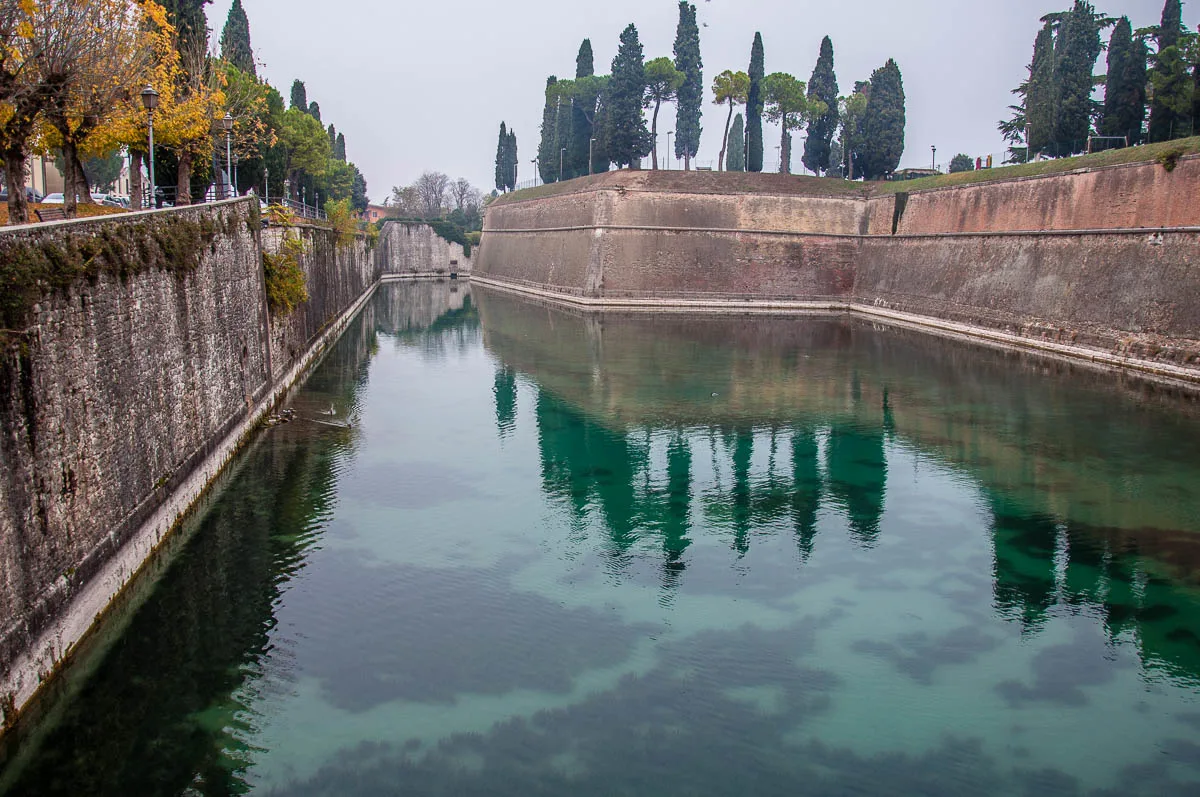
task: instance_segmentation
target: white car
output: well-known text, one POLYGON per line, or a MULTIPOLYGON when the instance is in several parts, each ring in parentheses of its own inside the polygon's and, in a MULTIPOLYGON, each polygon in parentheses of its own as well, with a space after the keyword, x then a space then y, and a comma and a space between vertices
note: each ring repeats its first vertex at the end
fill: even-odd
POLYGON ((41 204, 65 204, 65 195, 62 193, 52 193, 45 196, 41 204))

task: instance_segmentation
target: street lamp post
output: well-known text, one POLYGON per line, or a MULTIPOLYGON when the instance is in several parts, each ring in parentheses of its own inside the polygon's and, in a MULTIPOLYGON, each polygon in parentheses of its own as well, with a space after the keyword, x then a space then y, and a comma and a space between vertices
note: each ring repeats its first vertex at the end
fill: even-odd
POLYGON ((269 205, 269 168, 264 167, 264 191, 266 203, 269 205))
POLYGON ((237 155, 233 155, 233 176, 232 180, 233 186, 233 191, 235 195, 240 195, 239 189, 238 172, 238 165, 239 159, 237 155))
POLYGON ((558 175, 558 181, 561 182, 563 178, 563 170, 566 148, 562 148, 560 152, 560 169, 558 175))
POLYGON ((538 180, 539 171, 537 167, 538 167, 538 158, 535 157, 531 162, 534 175, 534 186, 536 187, 538 180))
POLYGON ((664 159, 666 164, 667 170, 671 170, 670 162, 672 150, 671 145, 671 139, 674 134, 674 131, 670 131, 667 133, 668 151, 666 158, 664 159))
POLYGON ((149 165, 150 193, 152 203, 156 187, 155 170, 154 113, 159 101, 159 95, 152 86, 147 85, 140 94, 143 105, 148 114, 149 148, 149 165))
POLYGON ((594 144, 596 143, 596 138, 590 138, 589 147, 589 176, 593 175, 594 144))
POLYGON ((226 171, 226 180, 230 181, 232 177, 231 132, 234 124, 234 120, 231 114, 227 112, 222 121, 223 126, 226 133, 227 154, 226 171))
POLYGON ((933 161, 932 166, 932 170, 937 171, 936 162, 936 153, 937 149, 936 145, 931 146, 932 151, 933 161))

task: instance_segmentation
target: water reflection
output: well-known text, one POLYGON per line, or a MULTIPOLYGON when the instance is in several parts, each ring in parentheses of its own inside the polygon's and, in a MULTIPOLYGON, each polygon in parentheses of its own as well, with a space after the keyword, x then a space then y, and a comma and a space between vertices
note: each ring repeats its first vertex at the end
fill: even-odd
MULTIPOLYGON (((847 536, 864 552, 887 541, 890 459, 919 469, 922 458, 951 468, 982 494, 993 554, 993 611, 1033 634, 1061 612, 1100 617, 1109 640, 1134 640, 1147 670, 1200 682, 1200 513, 1194 405, 1134 384, 1113 391, 1110 377, 1073 370, 1068 381, 1051 373, 1068 367, 849 322, 817 320, 583 316, 486 292, 479 297, 485 343, 499 358, 502 374, 523 373, 533 385, 544 491, 567 505, 581 528, 595 517, 604 529, 611 572, 627 572, 652 539, 658 547, 663 595, 685 588, 698 499, 705 533, 727 538, 732 564, 751 553, 756 538, 792 529, 803 566, 819 544, 823 516, 843 517, 847 536), (700 475, 695 451, 710 451, 713 461, 700 475), (1112 433, 1096 435, 1098 417, 1112 433), (1126 399, 1132 391, 1144 391, 1137 404, 1126 399)), ((496 391, 496 413, 502 434, 512 434, 511 394, 496 391)))

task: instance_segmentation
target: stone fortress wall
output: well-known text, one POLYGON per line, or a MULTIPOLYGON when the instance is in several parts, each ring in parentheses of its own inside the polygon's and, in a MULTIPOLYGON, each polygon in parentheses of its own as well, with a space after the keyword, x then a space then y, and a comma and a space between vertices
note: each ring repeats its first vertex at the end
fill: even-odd
POLYGON ((299 224, 285 234, 303 237, 306 251, 299 258, 309 298, 291 313, 272 315, 266 299, 262 252, 278 251, 284 231, 263 228, 249 200, 0 230, 0 257, 10 262, 58 263, 57 284, 40 286, 19 329, 0 331, 0 710, 6 727, 164 540, 276 403, 318 358, 382 280, 447 273, 453 260, 467 274, 472 262, 458 245, 445 243, 427 226, 387 224, 373 247, 364 237, 340 246, 330 229, 299 224))
POLYGON ((518 194, 489 206, 475 274, 478 282, 547 295, 586 306, 769 311, 851 311, 947 333, 1131 368, 1156 377, 1200 385, 1200 155, 1181 158, 1172 171, 1157 163, 1143 163, 913 192, 881 193, 861 184, 771 175, 620 171, 518 194))

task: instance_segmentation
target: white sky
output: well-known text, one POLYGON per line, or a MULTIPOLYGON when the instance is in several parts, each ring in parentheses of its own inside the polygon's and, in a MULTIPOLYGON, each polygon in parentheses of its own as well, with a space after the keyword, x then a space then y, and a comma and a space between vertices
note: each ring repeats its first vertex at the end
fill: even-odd
MULTIPOLYGON (((332 121, 348 140, 348 155, 366 175, 373 202, 430 169, 468 179, 485 191, 492 190, 497 131, 502 119, 518 131, 521 182, 532 177, 547 76, 574 77, 576 51, 583 38, 592 38, 597 73, 607 73, 623 27, 636 23, 647 58, 671 55, 678 15, 677 0, 489 0, 242 0, 250 20, 252 43, 263 75, 287 97, 294 78, 305 80, 309 99, 319 102, 326 125, 332 121)), ((833 37, 836 74, 843 94, 892 56, 901 67, 907 96, 907 137, 903 166, 929 166, 933 144, 943 165, 958 151, 977 156, 1004 151, 996 126, 1013 100, 1009 91, 1022 81, 1042 14, 1071 5, 1069 0, 849 0, 817 2, 790 0, 697 0, 705 83, 724 69, 747 70, 754 31, 763 31, 767 72, 786 71, 808 81, 824 34, 833 37)), ((1124 0, 1119 4, 1099 0, 1097 9, 1114 16, 1129 15, 1135 28, 1158 24, 1163 0, 1124 0)), ((727 111, 707 104, 699 162, 717 161, 727 111)), ((208 8, 214 43, 218 39, 232 0, 217 0, 208 8)), ((777 162, 778 129, 767 129, 765 162, 777 162)), ((674 130, 674 109, 660 114, 660 152, 666 150, 665 131, 674 130)), ((1184 22, 1193 28, 1200 22, 1200 2, 1184 3, 1184 22)), ((800 171, 800 149, 797 145, 792 168, 800 171)))

